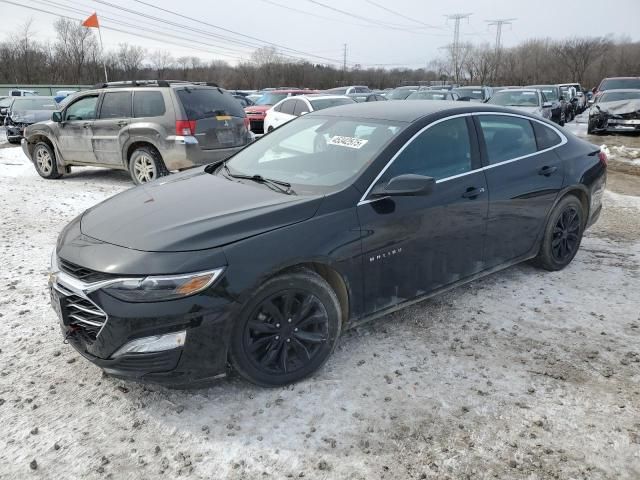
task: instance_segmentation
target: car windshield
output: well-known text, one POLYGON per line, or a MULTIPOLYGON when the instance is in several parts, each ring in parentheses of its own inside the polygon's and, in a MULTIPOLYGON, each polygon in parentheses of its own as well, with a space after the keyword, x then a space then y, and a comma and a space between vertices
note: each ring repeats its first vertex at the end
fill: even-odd
POLYGON ((327 90, 327 92, 334 94, 346 94, 348 89, 348 87, 341 88, 339 87, 337 88, 335 88, 327 90))
POLYGON ((387 98, 391 100, 401 100, 405 99, 411 94, 416 91, 417 91, 417 88, 413 89, 407 88, 403 88, 401 89, 396 89, 387 94, 387 98))
POLYGON ((633 100, 640 99, 640 90, 633 92, 609 92, 602 95, 600 102, 609 102, 616 101, 633 100))
POLYGON ((29 98, 21 98, 15 99, 13 104, 12 109, 16 111, 35 110, 56 110, 58 107, 54 99, 50 97, 43 97, 35 98, 31 97, 29 98))
POLYGON ((599 89, 600 91, 618 89, 640 89, 640 78, 630 78, 626 79, 608 79, 603 81, 599 89))
POLYGON ((536 91, 513 91, 509 90, 507 91, 500 91, 494 94, 488 103, 503 106, 528 107, 535 107, 539 106, 539 99, 536 91))
POLYGON ((288 97, 288 94, 284 93, 267 93, 263 95, 257 100, 256 99, 255 105, 274 105, 280 101, 288 97))
POLYGON ((315 112, 316 111, 335 106, 349 104, 353 103, 353 100, 349 98, 324 98, 320 99, 309 100, 315 112))
MULTIPOLYGON (((297 119, 278 128, 233 156, 227 163, 230 173, 237 175, 255 175, 292 184, 294 191, 298 194, 314 194, 332 191, 352 180, 366 168, 377 156, 384 147, 407 125, 406 123, 377 120, 310 115, 297 119)), ((217 170, 219 175, 225 175, 226 169, 217 170)))
POLYGON ((474 99, 480 100, 484 100, 484 94, 482 89, 478 88, 469 87, 467 88, 460 88, 453 90, 461 97, 468 97, 474 99))
POLYGON ((434 91, 419 91, 413 93, 407 97, 407 100, 447 100, 447 93, 440 92, 434 91))

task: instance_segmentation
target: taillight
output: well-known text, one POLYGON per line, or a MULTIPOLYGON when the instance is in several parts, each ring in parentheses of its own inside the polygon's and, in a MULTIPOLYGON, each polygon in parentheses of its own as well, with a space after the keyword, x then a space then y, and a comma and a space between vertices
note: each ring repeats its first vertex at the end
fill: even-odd
POLYGON ((244 125, 248 131, 250 128, 250 119, 247 117, 243 117, 244 125))
POLYGON ((196 131, 196 120, 176 120, 176 135, 181 136, 190 136, 195 135, 196 131))
POLYGON ((598 154, 599 159, 602 164, 606 167, 608 164, 608 159, 607 155, 605 151, 601 150, 598 154))

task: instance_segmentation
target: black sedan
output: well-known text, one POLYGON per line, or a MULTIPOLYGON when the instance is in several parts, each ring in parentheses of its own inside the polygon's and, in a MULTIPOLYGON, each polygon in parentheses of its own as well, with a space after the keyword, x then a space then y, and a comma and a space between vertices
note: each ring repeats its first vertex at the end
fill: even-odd
POLYGON ((431 102, 371 102, 347 105, 311 113, 282 126, 223 162, 169 176, 122 193, 86 211, 63 229, 52 257, 51 298, 64 335, 79 353, 114 376, 179 385, 224 376, 229 364, 247 380, 263 386, 285 385, 312 374, 328 360, 343 329, 528 259, 546 270, 560 270, 573 261, 585 230, 599 217, 606 176, 606 156, 596 147, 539 118, 497 106, 443 101, 431 102))

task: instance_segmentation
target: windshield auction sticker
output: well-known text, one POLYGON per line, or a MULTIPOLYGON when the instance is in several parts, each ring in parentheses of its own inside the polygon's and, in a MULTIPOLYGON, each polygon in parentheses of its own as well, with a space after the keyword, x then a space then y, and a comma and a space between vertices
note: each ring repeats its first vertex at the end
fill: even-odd
POLYGON ((363 147, 368 141, 368 140, 361 139, 352 137, 339 136, 335 136, 330 138, 328 142, 329 145, 333 145, 346 147, 355 149, 359 149, 363 147))

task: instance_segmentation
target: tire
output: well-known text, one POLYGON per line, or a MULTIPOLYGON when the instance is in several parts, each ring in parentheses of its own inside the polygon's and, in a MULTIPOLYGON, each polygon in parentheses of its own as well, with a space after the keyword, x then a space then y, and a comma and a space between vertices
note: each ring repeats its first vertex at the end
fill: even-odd
POLYGON ((318 370, 327 360, 333 351, 340 334, 342 321, 340 304, 335 293, 326 281, 314 272, 305 269, 279 275, 269 280, 261 286, 243 307, 233 328, 230 345, 230 360, 236 371, 245 379, 254 384, 265 387, 277 387, 300 381, 318 370))
POLYGON ((585 212, 579 199, 573 195, 567 195, 554 208, 546 225, 539 253, 533 261, 534 265, 549 271, 557 271, 563 269, 573 260, 579 249, 586 223, 585 212))
POLYGON ((59 179, 63 174, 59 172, 54 152, 48 144, 44 142, 38 142, 35 146, 32 155, 34 165, 37 172, 42 178, 49 179, 59 179))
POLYGON ((269 126, 267 130, 267 133, 269 133, 273 131, 274 129, 274 127, 273 126, 269 126))
POLYGON ((129 158, 129 172, 133 182, 137 185, 145 183, 170 174, 167 169, 162 158, 155 148, 148 146, 142 146, 133 151, 129 158))

